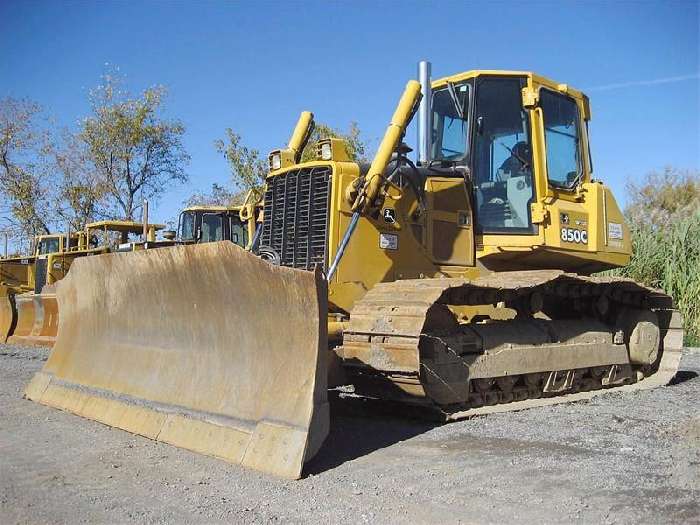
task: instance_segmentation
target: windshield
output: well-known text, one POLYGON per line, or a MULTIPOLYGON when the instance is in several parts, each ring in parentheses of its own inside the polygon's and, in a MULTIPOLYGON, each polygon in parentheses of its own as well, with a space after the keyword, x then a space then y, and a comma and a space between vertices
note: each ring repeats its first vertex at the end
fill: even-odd
POLYGON ((195 214, 191 212, 183 212, 180 216, 179 234, 179 238, 184 241, 190 241, 194 240, 194 234, 195 214))
POLYGON ((205 213, 202 217, 202 229, 200 242, 210 242, 223 240, 223 222, 221 214, 205 213))
POLYGON ((55 253, 59 251, 59 238, 49 238, 47 239, 41 239, 39 246, 39 254, 43 255, 44 254, 55 253))
POLYGON ((464 159, 467 151, 468 136, 469 85, 463 84, 449 86, 435 91, 433 95, 433 142, 432 159, 437 160, 455 161, 464 159))

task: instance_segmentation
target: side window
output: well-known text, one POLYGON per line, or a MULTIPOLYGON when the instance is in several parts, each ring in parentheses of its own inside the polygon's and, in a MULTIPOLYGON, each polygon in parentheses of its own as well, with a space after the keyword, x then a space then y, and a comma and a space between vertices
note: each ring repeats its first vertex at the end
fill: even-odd
POLYGON ((542 88, 540 92, 540 106, 543 110, 548 179, 551 186, 562 188, 571 188, 577 183, 582 172, 581 165, 578 124, 579 118, 577 105, 573 99, 542 88))
POLYGON ((477 225, 481 233, 516 232, 528 233, 532 231, 530 204, 534 198, 534 191, 529 130, 529 116, 522 106, 520 79, 506 78, 488 78, 479 81, 476 90, 474 165, 474 185, 477 225))
POLYGON ((223 222, 220 214, 205 213, 202 217, 202 234, 200 242, 211 242, 223 240, 223 222))
POLYGON ((232 217, 230 223, 231 241, 239 246, 244 247, 247 245, 247 232, 246 228, 242 225, 240 221, 232 217))

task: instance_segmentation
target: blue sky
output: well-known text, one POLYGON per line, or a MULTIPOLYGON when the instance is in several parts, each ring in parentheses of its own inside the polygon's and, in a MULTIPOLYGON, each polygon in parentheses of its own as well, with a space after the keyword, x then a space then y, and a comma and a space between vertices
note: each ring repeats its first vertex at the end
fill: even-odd
MULTIPOLYGON (((312 110, 318 120, 340 128, 357 121, 366 139, 375 147, 406 81, 416 76, 416 63, 421 59, 432 60, 434 78, 475 68, 531 70, 589 92, 592 104, 591 136, 595 176, 609 183, 624 203, 624 181, 669 164, 682 168, 700 168, 699 2, 536 2, 249 2, 54 2, 1 0, 0 5, 0 96, 28 97, 41 103, 59 125, 71 126, 88 113, 88 90, 98 84, 106 63, 117 65, 127 78, 128 87, 133 93, 153 84, 164 84, 169 90, 165 114, 181 119, 187 127, 185 145, 192 158, 189 185, 169 190, 155 208, 156 220, 175 218, 184 199, 196 189, 208 189, 212 182, 226 183, 229 174, 224 160, 211 145, 230 126, 243 136, 245 143, 264 152, 285 144, 300 111, 312 110)), ((414 146, 416 134, 411 130, 407 140, 414 146)))

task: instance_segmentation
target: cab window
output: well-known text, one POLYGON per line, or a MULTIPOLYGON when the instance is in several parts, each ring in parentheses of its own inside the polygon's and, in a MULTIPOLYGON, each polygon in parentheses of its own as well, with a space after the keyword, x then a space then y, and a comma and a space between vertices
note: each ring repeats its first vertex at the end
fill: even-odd
POLYGON ((474 186, 477 224, 480 233, 517 232, 528 233, 532 231, 530 205, 534 198, 534 190, 528 114, 522 107, 521 90, 524 82, 516 78, 486 78, 479 81, 476 88, 475 133, 473 158, 474 170, 474 186))
POLYGON ((55 253, 59 251, 59 238, 50 238, 48 239, 41 239, 39 246, 39 254, 42 255, 51 253, 55 253))
POLYGON ((181 240, 185 241, 189 241, 194 240, 194 233, 195 214, 188 212, 183 212, 180 217, 180 232, 179 236, 181 240))
POLYGON ((578 125, 579 116, 577 106, 574 100, 568 97, 542 88, 540 92, 540 106, 543 113, 545 132, 545 141, 548 179, 551 186, 567 189, 573 188, 581 177, 581 166, 578 125))
POLYGON ((433 95, 433 112, 432 119, 433 125, 432 136, 432 159, 442 161, 456 161, 461 160, 466 156, 468 141, 468 136, 469 86, 465 84, 461 84, 436 90, 433 95))
POLYGON ((247 230, 242 224, 238 218, 231 217, 230 225, 231 239, 232 242, 237 245, 245 248, 248 242, 247 230))
POLYGON ((223 238, 223 222, 221 214, 204 213, 202 217, 202 232, 200 242, 208 242, 221 241, 223 238))

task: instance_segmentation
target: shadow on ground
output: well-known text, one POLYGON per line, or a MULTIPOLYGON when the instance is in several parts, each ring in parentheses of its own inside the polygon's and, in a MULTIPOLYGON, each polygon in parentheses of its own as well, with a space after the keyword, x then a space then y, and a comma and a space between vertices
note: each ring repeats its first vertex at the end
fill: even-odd
POLYGON ((330 401, 331 405, 331 418, 329 435, 317 455, 305 465, 304 476, 315 475, 376 451, 428 431, 439 425, 433 412, 413 409, 409 411, 402 405, 374 400, 332 397, 330 401))
POLYGON ((674 376, 669 383, 669 385, 676 385, 695 378, 699 376, 698 372, 691 370, 679 370, 674 376))
MULTIPOLYGON (((424 433, 442 424, 439 414, 430 410, 403 404, 356 397, 341 397, 329 392, 331 408, 330 432, 323 446, 316 456, 304 466, 304 476, 316 475, 376 451, 424 433)), ((700 374, 695 367, 680 369, 668 385, 677 385, 697 378, 700 374)))

